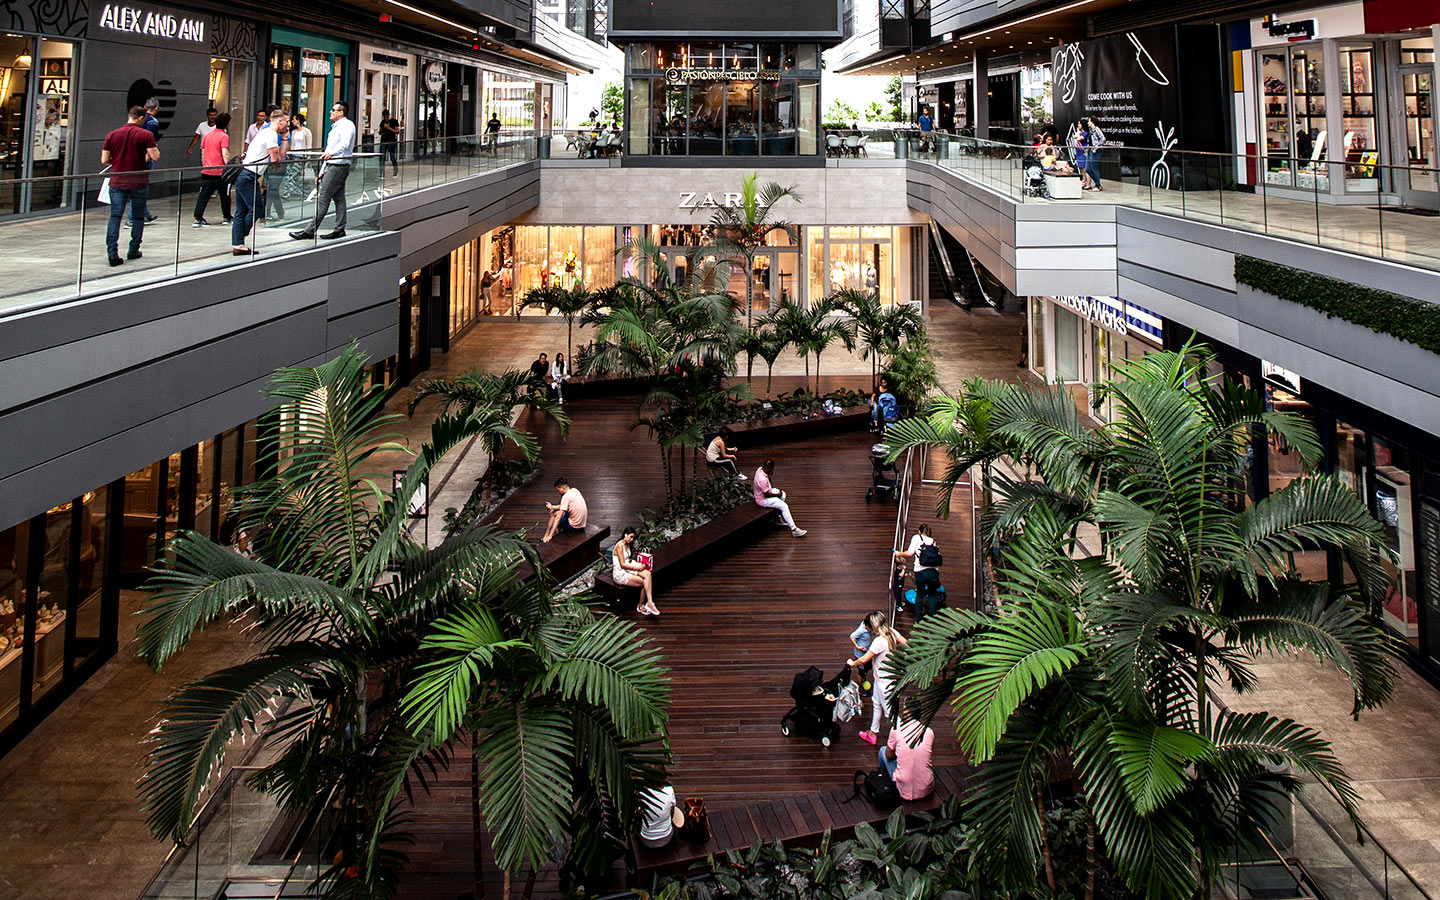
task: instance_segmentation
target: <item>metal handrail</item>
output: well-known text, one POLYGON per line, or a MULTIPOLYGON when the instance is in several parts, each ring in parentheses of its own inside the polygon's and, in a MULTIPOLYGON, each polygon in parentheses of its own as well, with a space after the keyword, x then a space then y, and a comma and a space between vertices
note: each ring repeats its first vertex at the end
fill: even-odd
MULTIPOLYGON (((104 178, 113 174, 107 165, 103 170, 96 172, 0 179, 0 187, 73 180, 104 178)), ((158 167, 132 173, 151 176, 175 173, 191 173, 208 168, 212 169, 217 167, 198 163, 190 166, 158 167)), ((449 141, 459 141, 475 138, 485 139, 485 134, 474 134, 396 142, 398 146, 443 143, 449 141)), ((313 159, 315 154, 323 153, 323 148, 310 148, 305 150, 290 151, 297 155, 306 154, 302 159, 313 159)), ((352 153, 353 158, 377 158, 382 155, 380 151, 357 151, 352 153)), ((282 165, 288 160, 281 160, 278 164, 265 161, 247 164, 252 165, 282 165)), ((516 141, 513 137, 505 143, 513 144, 529 139, 524 137, 516 141)))

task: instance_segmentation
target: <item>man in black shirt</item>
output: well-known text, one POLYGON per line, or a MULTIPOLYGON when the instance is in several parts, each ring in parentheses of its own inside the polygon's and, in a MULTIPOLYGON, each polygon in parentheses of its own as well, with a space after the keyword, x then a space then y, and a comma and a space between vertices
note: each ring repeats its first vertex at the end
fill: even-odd
POLYGON ((542 352, 529 368, 529 372, 531 376, 531 392, 544 393, 546 379, 550 372, 550 365, 546 354, 542 352))
POLYGON ((497 114, 492 111, 492 116, 488 121, 486 127, 486 145, 492 154, 497 152, 498 139, 502 127, 502 123, 497 114))
POLYGON ((392 166, 392 174, 398 175, 398 142, 401 130, 400 122, 392 117, 390 109, 382 110, 379 124, 380 138, 379 138, 382 157, 381 169, 383 174, 384 163, 387 158, 392 166))

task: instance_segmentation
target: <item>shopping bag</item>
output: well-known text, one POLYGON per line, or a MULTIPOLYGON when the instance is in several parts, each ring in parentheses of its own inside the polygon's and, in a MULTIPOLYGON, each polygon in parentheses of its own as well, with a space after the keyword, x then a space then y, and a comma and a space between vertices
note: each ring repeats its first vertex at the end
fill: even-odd
POLYGON ((110 204, 110 179, 107 175, 103 180, 96 198, 98 203, 110 204))

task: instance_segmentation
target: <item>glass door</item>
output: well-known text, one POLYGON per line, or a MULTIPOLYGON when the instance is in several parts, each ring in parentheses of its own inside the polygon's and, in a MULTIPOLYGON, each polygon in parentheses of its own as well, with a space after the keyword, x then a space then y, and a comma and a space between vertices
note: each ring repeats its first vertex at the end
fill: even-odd
POLYGON ((1437 169, 1440 165, 1435 149, 1435 112, 1433 98, 1434 60, 1434 38, 1426 37, 1401 40, 1399 50, 1398 83, 1402 96, 1403 133, 1394 143, 1395 159, 1406 159, 1409 167, 1408 176, 1396 186, 1405 205, 1440 208, 1440 186, 1437 182, 1437 169))
MULTIPOLYGON (((34 70, 33 55, 34 38, 0 33, 0 178, 7 181, 26 177, 30 84, 34 70)), ((17 182, 0 185, 0 215, 15 214, 23 211, 23 185, 17 182)))
POLYGON ((1339 48, 1339 72, 1342 132, 1340 149, 1343 153, 1346 190, 1352 192, 1375 192, 1379 190, 1381 155, 1380 112, 1382 108, 1376 80, 1381 73, 1376 64, 1377 47, 1370 43, 1357 44, 1342 44, 1339 48))

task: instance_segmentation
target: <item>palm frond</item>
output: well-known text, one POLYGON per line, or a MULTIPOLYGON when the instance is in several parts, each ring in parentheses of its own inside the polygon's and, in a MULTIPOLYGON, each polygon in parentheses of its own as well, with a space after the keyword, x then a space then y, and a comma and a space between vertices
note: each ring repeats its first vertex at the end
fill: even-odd
POLYGON ((615 723, 623 739, 634 740, 653 734, 663 726, 670 697, 667 670, 662 664, 659 651, 635 624, 617 617, 602 617, 581 628, 567 648, 548 667, 542 684, 544 688, 556 687, 565 700, 582 698, 594 706, 605 710, 615 723))
POLYGON ((482 606, 471 605, 437 621, 421 643, 421 649, 435 651, 433 657, 417 667, 415 681, 401 703, 401 710, 411 731, 433 733, 439 740, 448 740, 458 731, 469 709, 474 691, 491 679, 497 656, 508 650, 525 648, 524 641, 506 637, 490 610, 482 606))
POLYGON ((511 704, 499 704, 485 711, 476 721, 481 735, 474 749, 481 769, 481 793, 497 865, 504 870, 515 871, 527 865, 538 869, 551 859, 560 837, 559 827, 566 819, 572 800, 570 773, 573 760, 573 724, 566 712, 546 700, 523 699, 511 704))

